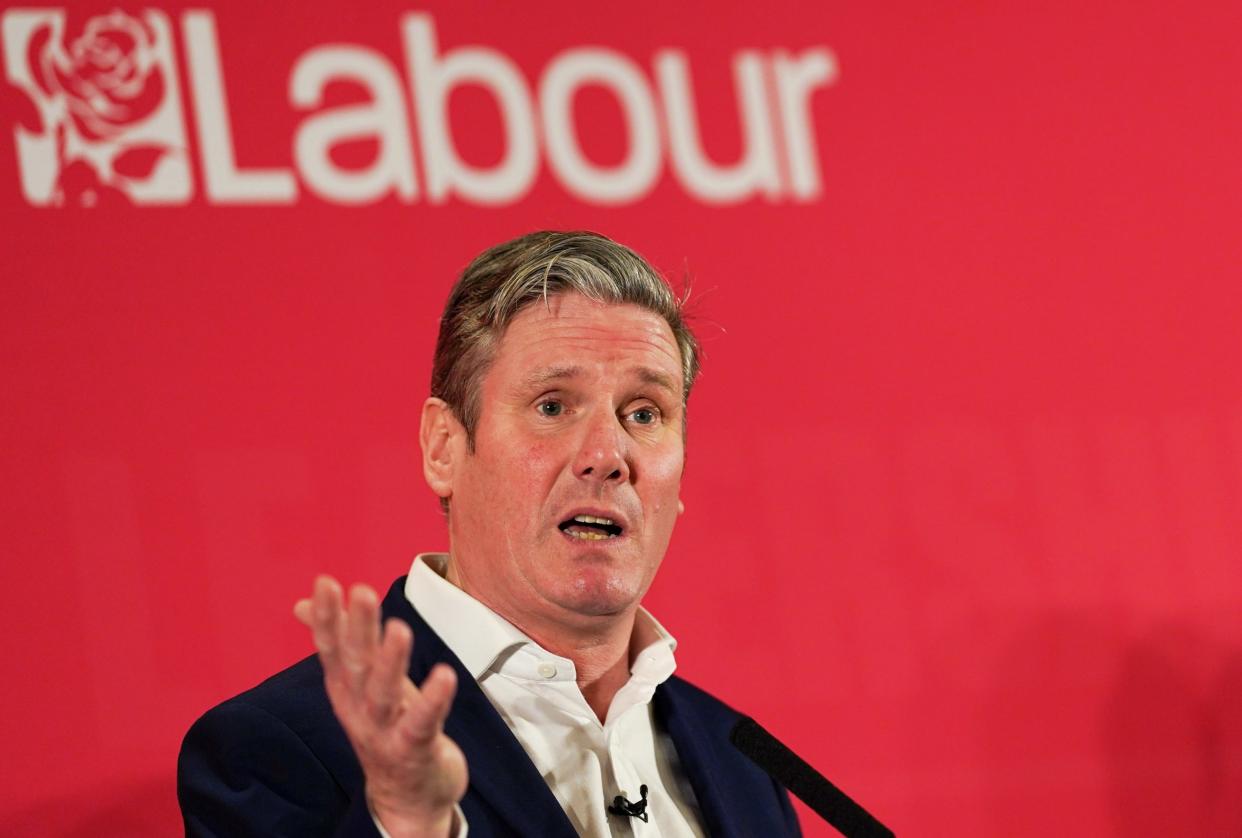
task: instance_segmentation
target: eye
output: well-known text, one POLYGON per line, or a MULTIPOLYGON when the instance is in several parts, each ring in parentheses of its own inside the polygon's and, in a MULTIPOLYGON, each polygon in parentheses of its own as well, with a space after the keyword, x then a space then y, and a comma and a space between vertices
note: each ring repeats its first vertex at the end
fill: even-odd
POLYGON ((549 399, 541 402, 536 406, 541 415, 548 417, 553 417, 562 415, 564 408, 563 404, 558 401, 549 399))
POLYGON ((629 415, 634 422, 641 425, 650 425, 655 423, 658 418, 658 411, 652 407, 644 407, 631 412, 629 415))

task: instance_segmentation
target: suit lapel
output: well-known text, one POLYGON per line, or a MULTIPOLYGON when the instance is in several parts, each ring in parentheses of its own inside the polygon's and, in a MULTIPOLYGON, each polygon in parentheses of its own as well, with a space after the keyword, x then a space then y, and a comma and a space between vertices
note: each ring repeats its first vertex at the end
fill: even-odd
POLYGON ((435 663, 444 662, 453 666, 458 676, 458 691, 445 726, 446 733, 459 745, 467 759, 471 791, 477 793, 515 833, 539 837, 576 836, 576 832, 556 799, 522 747, 464 665, 415 611, 404 595, 405 576, 395 582, 383 602, 384 617, 395 616, 409 622, 415 638, 409 674, 416 684, 421 683, 435 663))
POLYGON ((459 690, 453 711, 446 723, 446 731, 467 755, 471 785, 517 832, 532 836, 576 836, 576 833, 557 800, 517 740, 486 697, 473 681, 469 679, 470 690, 459 690))
POLYGON ((706 833, 715 838, 745 837, 771 834, 771 824, 757 817, 753 798, 757 790, 752 777, 743 776, 730 766, 738 764, 734 753, 720 752, 722 747, 732 749, 727 740, 727 732, 715 731, 704 724, 704 714, 696 712, 692 695, 672 679, 659 687, 653 698, 656 719, 673 741, 682 769, 694 790, 706 833))

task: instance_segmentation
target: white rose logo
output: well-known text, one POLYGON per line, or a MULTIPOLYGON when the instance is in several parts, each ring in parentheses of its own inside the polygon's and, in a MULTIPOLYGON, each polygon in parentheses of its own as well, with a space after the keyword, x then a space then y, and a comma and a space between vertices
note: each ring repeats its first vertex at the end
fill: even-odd
POLYGON ((190 183, 167 21, 155 11, 137 16, 118 10, 77 20, 56 11, 5 14, 5 45, 10 77, 27 100, 19 109, 19 146, 27 195, 35 203, 87 206, 135 202, 174 202, 188 198, 190 183), (12 58, 20 59, 22 66, 15 71, 12 58), (15 45, 23 47, 17 56, 11 56, 15 45))
POLYGON ((88 139, 96 140, 114 136, 151 115, 164 96, 163 76, 154 60, 154 39, 150 27, 118 10, 87 20, 84 32, 72 42, 67 51, 70 62, 62 63, 55 51, 46 48, 51 28, 43 28, 31 42, 29 52, 32 74, 48 96, 59 93, 65 96, 75 127, 88 139))

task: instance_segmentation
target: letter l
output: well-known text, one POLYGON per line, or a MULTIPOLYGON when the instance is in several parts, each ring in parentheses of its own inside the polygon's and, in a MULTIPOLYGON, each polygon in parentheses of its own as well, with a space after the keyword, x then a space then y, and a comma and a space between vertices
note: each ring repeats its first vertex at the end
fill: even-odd
POLYGON ((233 140, 220 63, 214 15, 207 10, 189 10, 182 15, 182 26, 187 56, 189 81, 193 94, 200 156, 204 173, 205 190, 210 201, 221 203, 293 203, 297 196, 297 186, 290 170, 281 168, 241 170, 236 165, 233 140))

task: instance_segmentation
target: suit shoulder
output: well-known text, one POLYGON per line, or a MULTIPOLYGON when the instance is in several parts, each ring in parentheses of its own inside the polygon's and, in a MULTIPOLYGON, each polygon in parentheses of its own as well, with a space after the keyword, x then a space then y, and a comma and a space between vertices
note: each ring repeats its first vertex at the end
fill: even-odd
POLYGON ((721 726, 731 728, 738 720, 743 719, 744 715, 720 699, 698 686, 674 674, 660 687, 668 692, 669 696, 692 707, 701 719, 716 726, 721 726))
POLYGON ((259 684, 211 708, 198 719, 187 734, 182 749, 197 741, 211 741, 215 748, 246 749, 297 739, 299 749, 304 747, 335 774, 353 778, 356 762, 351 747, 331 708, 323 684, 322 669, 316 657, 310 656, 268 678, 259 684))
POLYGON ((177 792, 188 836, 332 835, 361 789, 361 772, 342 729, 332 714, 317 665, 304 660, 247 691, 208 710, 193 725, 184 738, 178 758, 177 792))
POLYGON ((196 721, 184 737, 179 758, 179 791, 185 807, 187 799, 205 798, 214 787, 245 787, 278 788, 294 785, 322 793, 332 787, 336 795, 359 785, 361 773, 349 742, 333 713, 322 683, 322 671, 316 659, 309 657, 280 672, 252 688, 211 708, 196 721))
POLYGON ((325 720, 334 719, 323 684, 322 669, 316 656, 310 656, 273 675, 254 687, 224 701, 207 711, 204 717, 253 715, 255 711, 262 711, 259 715, 272 717, 298 733, 319 728, 325 720))

